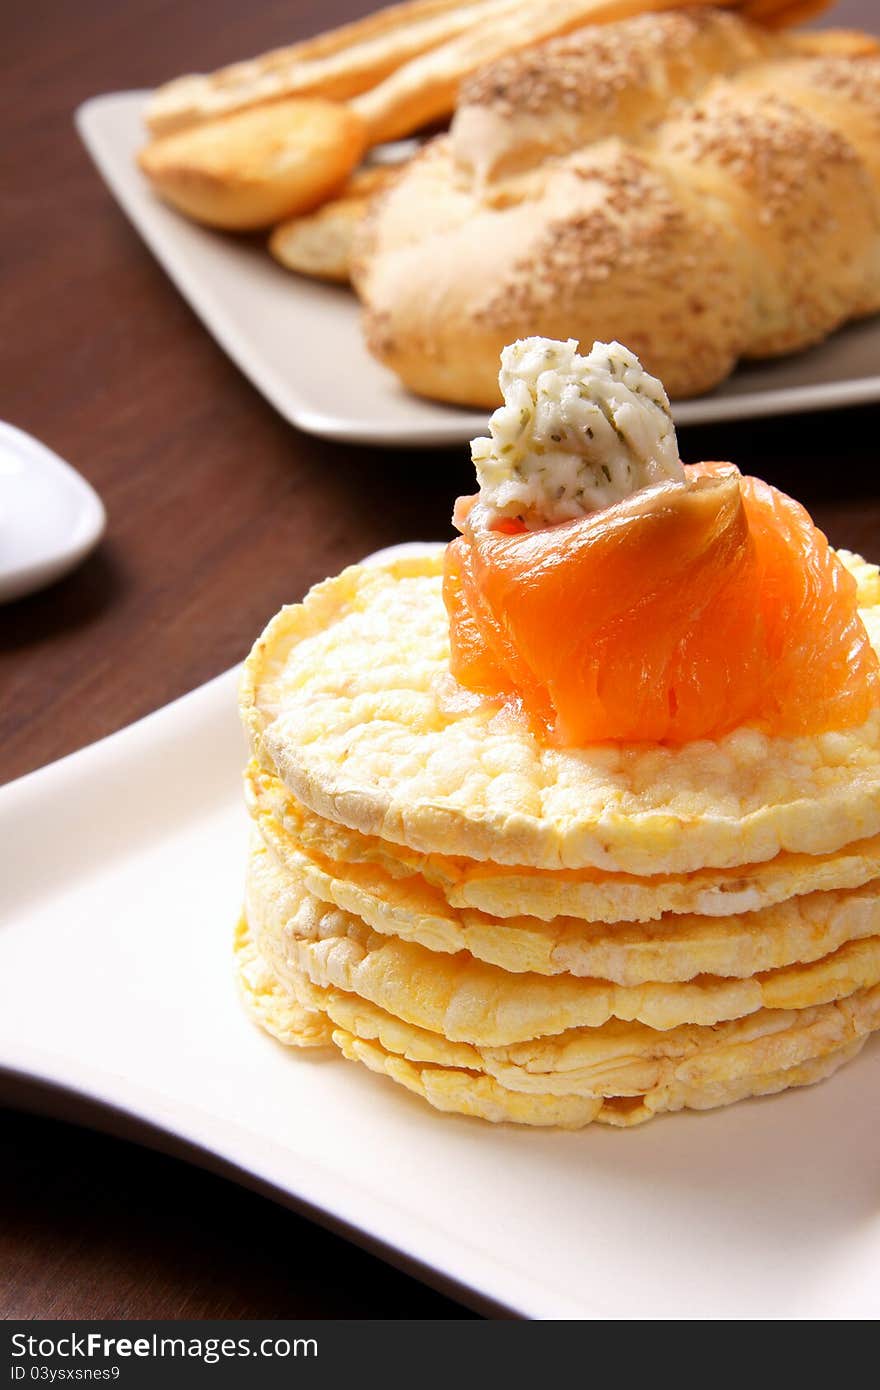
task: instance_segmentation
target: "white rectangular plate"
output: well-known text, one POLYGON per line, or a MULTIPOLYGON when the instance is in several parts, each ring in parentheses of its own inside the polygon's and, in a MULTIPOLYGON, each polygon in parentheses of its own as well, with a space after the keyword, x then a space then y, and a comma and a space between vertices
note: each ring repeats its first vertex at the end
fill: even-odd
POLYGON ((665 1117, 629 1133, 596 1127, 576 1133, 532 1131, 439 1114, 395 1085, 341 1059, 287 1051, 251 1024, 239 1006, 233 981, 230 940, 241 896, 247 830, 239 777, 245 751, 236 716, 236 673, 231 671, 138 724, 1 789, 2 916, 0 920, 0 1089, 20 1101, 23 1087, 50 1086, 39 1103, 91 1121, 96 1102, 162 1133, 164 1141, 346 1231, 432 1282, 533 1318, 870 1318, 880 1313, 880 1224, 878 1220, 880 1045, 871 1046, 826 1084, 721 1111, 665 1117))
MULTIPOLYGON (((462 443, 485 430, 486 412, 469 412, 417 399, 404 392, 393 375, 370 358, 360 334, 357 303, 350 291, 294 276, 273 262, 260 238, 239 238, 200 228, 156 200, 134 164, 136 151, 145 142, 141 114, 146 92, 132 91, 93 98, 77 111, 78 130, 108 187, 176 285, 222 347, 281 414, 304 431, 348 442, 414 447, 462 443)), ((839 406, 880 399, 880 317, 846 328, 820 347, 776 362, 743 367, 711 396, 674 405, 675 421, 681 425, 839 406)))

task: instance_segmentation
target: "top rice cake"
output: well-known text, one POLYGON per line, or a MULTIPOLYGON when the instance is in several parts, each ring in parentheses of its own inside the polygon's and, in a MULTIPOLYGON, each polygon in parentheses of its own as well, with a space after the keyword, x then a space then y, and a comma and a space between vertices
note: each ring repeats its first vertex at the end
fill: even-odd
MULTIPOLYGON (((449 673, 449 623, 442 596, 443 548, 435 553, 349 569, 313 589, 302 604, 286 607, 272 620, 247 660, 241 690, 242 713, 255 757, 315 814, 414 850, 547 870, 588 868, 640 875, 687 873, 706 867, 726 868, 769 860, 783 851, 825 855, 880 831, 880 709, 858 728, 793 739, 774 738, 744 727, 715 742, 702 739, 679 747, 639 744, 560 749, 541 744, 516 714, 457 686, 449 673)), ((880 648, 880 585, 877 568, 844 552, 840 557, 859 583, 860 610, 875 649, 880 648)))

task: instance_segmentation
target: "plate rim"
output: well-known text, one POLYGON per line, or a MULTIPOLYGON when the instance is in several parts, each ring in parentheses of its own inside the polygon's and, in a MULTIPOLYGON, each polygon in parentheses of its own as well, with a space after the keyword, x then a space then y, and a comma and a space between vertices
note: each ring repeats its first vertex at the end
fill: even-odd
MULTIPOLYGON (((120 1125, 108 1126, 110 1133, 146 1129, 163 1138, 166 1152, 185 1147, 184 1159, 204 1166, 295 1210, 467 1306, 491 1316, 588 1319, 609 1317, 608 1311, 596 1307, 587 1313, 572 1300, 564 1310, 556 1306, 563 1296, 545 1282, 474 1245, 460 1258, 478 1266, 472 1281, 435 1261, 437 1248, 462 1251, 460 1239, 406 1210, 407 1239, 402 1238, 399 1218, 393 1235, 388 1225, 397 1209, 386 1193, 375 1194, 352 1178, 307 1159, 311 1174, 305 1183, 300 1163, 286 1186, 257 1152, 285 1153, 283 1141, 240 1124, 229 1115, 221 1118, 196 1103, 166 1096, 145 1081, 119 1078, 113 1070, 42 1048, 0 1027, 0 1099, 5 1098, 8 1084, 62 1098, 70 1106, 102 1111, 120 1125), (522 1296, 500 1296, 479 1283, 483 1270, 493 1270, 522 1296), (198 1131, 200 1117, 208 1130, 233 1134, 235 1142, 224 1150, 198 1131), (418 1254, 419 1233, 429 1244, 429 1252, 418 1254), (351 1205, 360 1195, 360 1211, 351 1205)), ((195 719, 233 699, 243 663, 238 663, 176 698, 83 747, 0 785, 0 817, 21 798, 45 797, 44 785, 62 798, 84 770, 88 776, 101 771, 98 762, 114 758, 121 743, 130 744, 142 736, 160 735, 181 716, 195 719)), ((140 759, 145 751, 131 746, 126 755, 140 759)), ((88 1116, 73 1121, 97 1128, 88 1116)))
MULTIPOLYGON (((104 1073, 71 1057, 73 1077, 59 1076, 58 1057, 0 1032, 0 1098, 8 1100, 11 1083, 13 1107, 33 1109, 141 1144, 218 1174, 309 1219, 483 1316, 529 1318, 543 1315, 515 1302, 502 1299, 432 1263, 360 1221, 339 1214, 328 1201, 285 1185, 240 1154, 235 1159, 185 1127, 185 1119, 194 1107, 176 1101, 164 1104, 175 1118, 164 1122, 161 1115, 140 1109, 112 1093, 114 1076, 110 1068, 104 1073), (49 1099, 49 1105, 24 1106, 21 1092, 25 1097, 39 1095, 49 1099), (14 1056, 2 1050, 13 1045, 14 1056)), ((41 794, 41 785, 59 777, 76 779, 80 767, 97 757, 112 756, 119 744, 173 718, 182 710, 218 699, 233 700, 244 662, 238 662, 188 691, 97 739, 0 785, 0 814, 8 800, 41 794)), ((408 542, 366 555, 359 563, 375 563, 393 551, 437 545, 433 542, 408 542)), ((153 1097, 160 1111, 164 1106, 162 1096, 138 1080, 133 1088, 139 1097, 153 1097)), ((336 1174, 324 1174, 331 1185, 339 1181, 336 1174)))
MULTIPOLYGON (((474 434, 485 431, 487 413, 425 401, 434 410, 449 410, 448 420, 441 417, 420 425, 418 438, 413 440, 404 424, 382 427, 350 417, 334 417, 312 407, 291 381, 281 389, 263 362, 227 318, 221 301, 202 292, 176 265, 163 240, 140 221, 131 202, 110 171, 93 126, 103 110, 119 102, 145 101, 151 89, 136 88, 96 94, 81 102, 72 115, 77 132, 114 201, 207 331, 241 372, 282 417, 301 431, 330 441, 363 447, 436 448, 465 445, 474 434)), ((880 372, 839 381, 781 387, 726 396, 711 394, 672 403, 675 426, 684 428, 863 405, 880 401, 880 372)))
MULTIPOLYGON (((0 1094, 12 1078, 62 1097, 75 1106, 79 1096, 86 1110, 96 1105, 164 1135, 172 1152, 177 1143, 192 1149, 182 1156, 214 1170, 213 1158, 227 1177, 251 1186, 284 1205, 290 1206, 480 1312, 491 1305, 490 1315, 513 1315, 528 1319, 621 1320, 630 1316, 616 1293, 607 1305, 599 1279, 572 1290, 529 1261, 515 1262, 506 1250, 495 1251, 490 1235, 478 1242, 468 1239, 459 1223, 445 1226, 441 1215, 431 1220, 408 1202, 402 1206, 385 1187, 359 1183, 356 1173, 323 1163, 313 1152, 294 1162, 287 1141, 259 1123, 242 1122, 185 1094, 165 1094, 147 1072, 119 1073, 90 1057, 36 1047, 11 1025, 5 1033, 0 1026, 0 1094)), ((233 666, 187 693, 85 747, 23 775, 0 788, 0 814, 37 815, 47 794, 66 801, 86 782, 103 779, 110 767, 138 766, 179 741, 190 728, 210 729, 229 712, 229 730, 234 726, 234 692, 241 666, 233 666)), ((871 1270, 880 1269, 880 1249, 871 1238, 871 1270)), ((753 1315, 726 1311, 698 1315, 731 1318, 753 1315)), ((776 1316, 822 1315, 793 1310, 776 1316)), ((432 1123, 442 1127, 445 1116, 431 1116, 432 1123)), ((78 1122, 94 1124, 90 1115, 78 1122)))
MULTIPOLYGON (((194 1133, 162 1120, 80 1081, 61 1079, 45 1067, 0 1058, 0 1101, 20 1113, 36 1113, 121 1139, 215 1174, 300 1215, 449 1298, 486 1317, 534 1318, 535 1314, 493 1297, 353 1220, 337 1214, 328 1204, 280 1184, 277 1179, 241 1158, 233 1158, 194 1133)), ((147 1094, 150 1088, 137 1086, 138 1094, 147 1094)))

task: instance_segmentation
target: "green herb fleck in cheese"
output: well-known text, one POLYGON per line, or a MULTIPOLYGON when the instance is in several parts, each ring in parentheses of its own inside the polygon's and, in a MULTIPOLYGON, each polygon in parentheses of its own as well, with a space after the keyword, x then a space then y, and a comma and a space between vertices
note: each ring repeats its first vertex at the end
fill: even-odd
POLYGON ((470 522, 489 526, 501 519, 520 518, 530 530, 572 519, 618 502, 636 491, 666 482, 684 480, 668 399, 661 383, 644 371, 634 354, 618 343, 595 343, 589 355, 579 356, 577 340, 559 341, 529 337, 503 349, 499 381, 505 401, 489 420, 490 437, 473 440, 472 456, 480 486, 480 497, 470 522))

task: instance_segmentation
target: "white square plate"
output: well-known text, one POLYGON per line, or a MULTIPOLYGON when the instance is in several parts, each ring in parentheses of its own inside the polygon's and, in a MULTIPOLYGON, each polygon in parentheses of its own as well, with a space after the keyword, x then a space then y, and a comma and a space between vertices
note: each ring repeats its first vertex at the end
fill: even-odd
POLYGON ((880 1039, 828 1082, 720 1111, 662 1117, 637 1130, 532 1131, 439 1114, 395 1085, 341 1059, 287 1051, 250 1023, 240 1007, 233 980, 231 938, 242 890, 247 832, 240 777, 244 754, 232 671, 118 734, 0 789, 0 1091, 19 1101, 44 1084, 40 1104, 92 1122, 96 1103, 110 1108, 109 1127, 150 1126, 149 1136, 314 1215, 438 1285, 532 1318, 691 1319, 868 1319, 880 1315, 880 1039))
MULTIPOLYGON (((176 285, 226 352, 281 414, 304 431, 347 442, 415 447, 463 443, 485 429, 486 412, 469 412, 421 400, 404 392, 394 376, 369 357, 359 329, 357 304, 350 291, 295 276, 274 263, 260 238, 238 238, 203 229, 167 208, 153 196, 134 163, 135 152, 145 142, 141 114, 147 93, 135 91, 96 97, 80 107, 76 118, 80 135, 113 194, 176 285)), ((880 399, 880 321, 879 317, 846 328, 816 349, 774 362, 744 367, 710 396, 674 405, 676 422, 681 425, 846 405, 880 399)))

